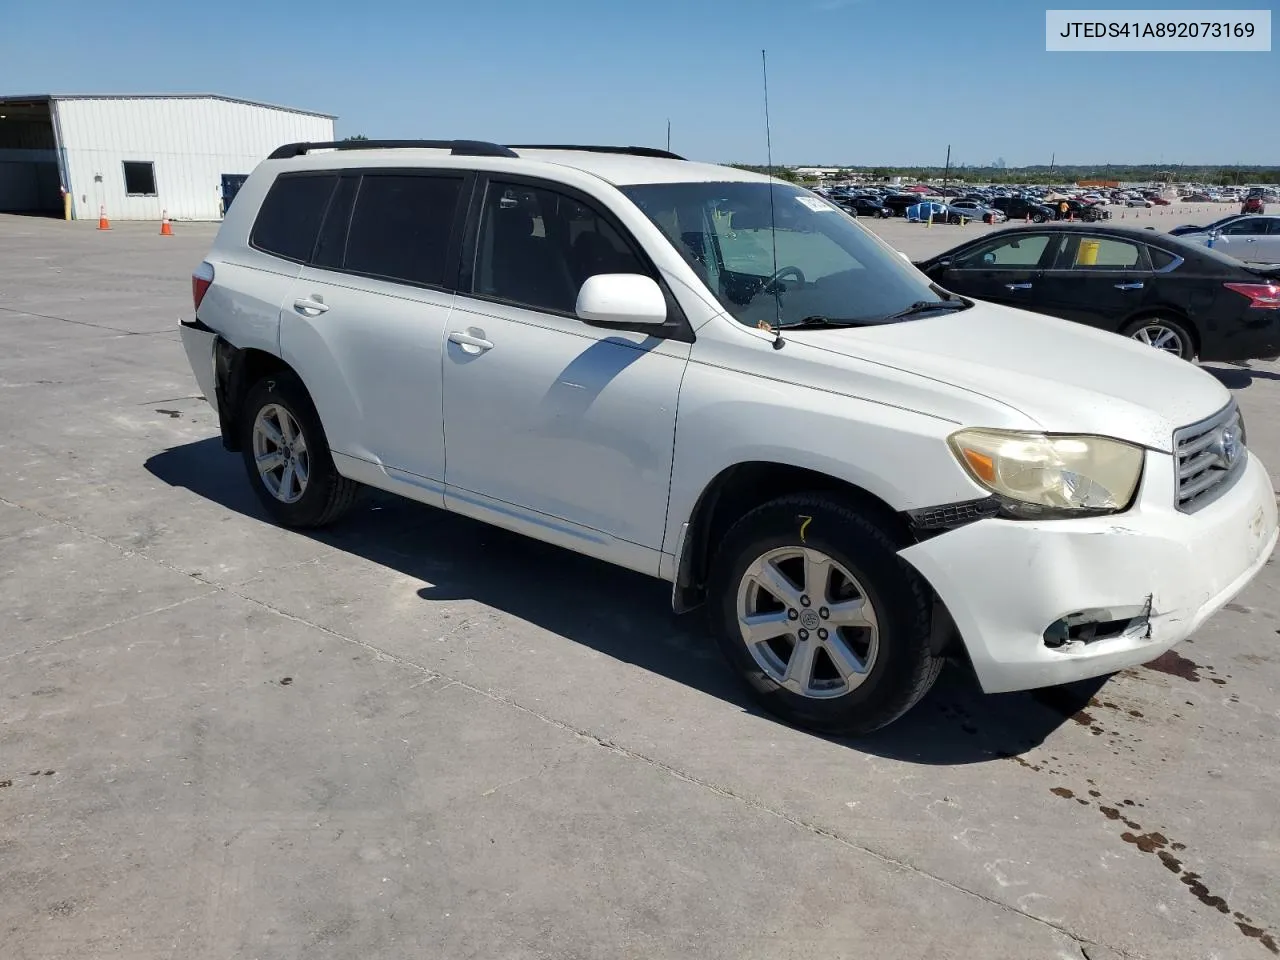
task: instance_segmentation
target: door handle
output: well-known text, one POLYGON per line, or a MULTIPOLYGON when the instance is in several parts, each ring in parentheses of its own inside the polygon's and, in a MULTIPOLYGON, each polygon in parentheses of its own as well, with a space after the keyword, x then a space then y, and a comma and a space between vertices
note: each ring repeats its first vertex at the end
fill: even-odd
POLYGON ((310 316, 315 316, 326 312, 330 309, 329 306, 321 301, 307 298, 299 298, 294 301, 293 305, 296 310, 310 316))
POLYGON ((1025 282, 1023 283, 1011 283, 1005 284, 1005 288, 1012 291, 1017 290, 1025 290, 1033 288, 1031 282, 1025 282))
POLYGON ((1119 290, 1130 290, 1143 289, 1144 283, 1140 281, 1136 282, 1115 284, 1115 288, 1119 290))
POLYGON ((468 353, 477 354, 493 349, 494 344, 489 340, 460 331, 451 331, 448 336, 449 341, 460 345, 468 353))

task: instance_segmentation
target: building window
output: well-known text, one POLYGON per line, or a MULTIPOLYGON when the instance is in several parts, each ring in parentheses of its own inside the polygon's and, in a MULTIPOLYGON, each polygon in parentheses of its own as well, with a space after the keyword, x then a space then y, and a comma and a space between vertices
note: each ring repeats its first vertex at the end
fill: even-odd
POLYGON ((123 169, 126 193, 130 196, 157 196, 153 162, 123 161, 123 169))

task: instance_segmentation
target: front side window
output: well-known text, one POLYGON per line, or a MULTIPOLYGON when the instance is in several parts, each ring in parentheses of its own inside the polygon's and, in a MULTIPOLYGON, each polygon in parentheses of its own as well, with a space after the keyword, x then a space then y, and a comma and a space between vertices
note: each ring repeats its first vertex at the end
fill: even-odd
POLYGON ((345 246, 344 268, 351 271, 416 284, 437 286, 445 283, 448 249, 463 181, 461 177, 376 174, 365 173, 357 192, 345 246))
POLYGON ((1028 269, 1037 267, 1041 262, 1050 241, 1050 236, 1045 234, 1031 235, 1017 235, 996 240, 980 246, 953 259, 952 267, 956 269, 1028 269))
POLYGON ((1267 231, 1268 221, 1261 217, 1250 217, 1233 222, 1222 228, 1221 233, 1225 235, 1236 236, 1250 236, 1265 235, 1267 231))
POLYGON ((322 220, 338 178, 334 174, 281 176, 273 183, 259 211, 250 236, 250 244, 259 250, 296 261, 306 261, 311 255, 322 220))
POLYGON ((800 187, 762 182, 693 182, 633 185, 621 188, 692 266, 729 314, 748 326, 797 324, 817 317, 857 324, 895 322, 899 313, 921 302, 946 302, 927 280, 890 248, 834 206, 800 187))
POLYGON ((627 239, 590 204, 546 188, 494 180, 488 186, 482 211, 472 283, 473 292, 528 308, 573 315, 580 288, 587 278, 599 274, 620 273, 653 275, 627 239))

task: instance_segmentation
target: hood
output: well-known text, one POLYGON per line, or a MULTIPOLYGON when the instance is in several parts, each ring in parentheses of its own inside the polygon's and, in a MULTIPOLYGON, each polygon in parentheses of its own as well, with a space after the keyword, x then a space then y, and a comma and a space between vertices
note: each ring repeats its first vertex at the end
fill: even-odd
POLYGON ((999 402, 1023 414, 1044 431, 1094 434, 1112 437, 1166 452, 1171 450, 1174 430, 1213 415, 1230 401, 1230 393, 1213 377, 1195 366, 1124 337, 1034 313, 979 302, 966 311, 871 327, 785 332, 785 338, 835 354, 882 365, 954 386, 999 402))

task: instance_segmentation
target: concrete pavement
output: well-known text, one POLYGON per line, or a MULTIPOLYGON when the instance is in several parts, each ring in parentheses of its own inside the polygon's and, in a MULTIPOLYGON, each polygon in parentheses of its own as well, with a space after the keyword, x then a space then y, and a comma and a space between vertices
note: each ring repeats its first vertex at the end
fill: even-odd
MULTIPOLYGON (((1280 583, 1274 566, 1164 665, 1065 690, 984 698, 958 669, 900 724, 863 741, 829 741, 780 726, 745 704, 696 617, 672 617, 663 584, 402 500, 370 495, 343 525, 308 537, 267 524, 190 373, 175 328, 190 307, 189 272, 206 251, 213 227, 178 223, 170 240, 152 224, 118 224, 107 234, 85 225, 0 216, 0 957, 8 958, 319 958, 824 957, 945 958, 1266 957, 1280 935, 1277 681, 1280 583)), ((1255 451, 1280 469, 1277 366, 1214 370, 1240 397, 1255 451)), ((949 245, 959 229, 895 224, 914 243, 949 245)))

